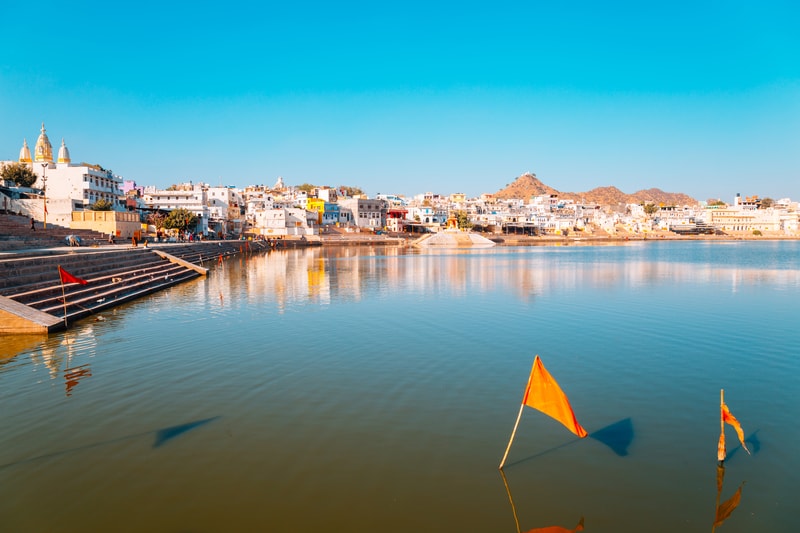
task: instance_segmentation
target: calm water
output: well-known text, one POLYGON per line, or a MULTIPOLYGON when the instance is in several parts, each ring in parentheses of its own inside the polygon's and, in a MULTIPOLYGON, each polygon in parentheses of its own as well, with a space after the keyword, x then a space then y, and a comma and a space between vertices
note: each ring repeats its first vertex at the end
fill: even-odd
POLYGON ((499 248, 472 251, 383 248, 337 248, 274 252, 226 262, 208 276, 80 322, 66 332, 45 337, 0 338, 0 530, 14 532, 226 532, 230 531, 455 532, 510 532, 557 525, 571 529, 584 517, 586 532, 709 532, 713 527, 717 496, 716 446, 719 433, 719 390, 744 428, 752 457, 742 451, 731 427, 726 430, 730 450, 720 500, 729 499, 743 483, 740 504, 720 528, 722 532, 796 532, 800 469, 799 341, 800 247, 798 242, 660 243, 613 246, 499 248), (526 407, 505 470, 508 490, 497 468, 510 435, 535 354, 561 384, 590 438, 580 440, 544 415, 526 407))

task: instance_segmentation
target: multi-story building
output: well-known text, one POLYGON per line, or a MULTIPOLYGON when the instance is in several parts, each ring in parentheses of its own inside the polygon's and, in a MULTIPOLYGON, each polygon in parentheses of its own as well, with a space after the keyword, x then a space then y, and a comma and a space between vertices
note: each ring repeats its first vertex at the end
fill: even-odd
POLYGON ((202 184, 195 185, 189 183, 178 186, 171 190, 163 190, 152 187, 145 187, 143 197, 145 204, 152 210, 159 210, 170 211, 181 208, 188 211, 197 217, 197 231, 204 234, 208 233, 209 211, 206 186, 202 184))
POLYGON ((376 229, 383 228, 386 224, 386 214, 387 208, 385 200, 357 198, 339 199, 340 213, 340 220, 345 223, 349 224, 353 224, 361 228, 376 229))
POLYGON ((248 220, 250 224, 248 231, 254 234, 269 237, 295 235, 301 236, 315 234, 314 228, 310 227, 309 222, 309 215, 313 217, 315 214, 304 209, 300 208, 275 208, 271 209, 258 210, 248 214, 248 220))
POLYGON ((122 190, 122 178, 98 165, 72 163, 69 151, 63 139, 56 158, 54 160, 52 146, 46 132, 44 124, 42 124, 41 131, 34 148, 33 158, 25 139, 20 151, 19 162, 27 165, 38 177, 34 187, 42 190, 43 200, 40 211, 31 214, 37 218, 46 219, 53 223, 69 227, 72 219, 72 212, 86 210, 99 201, 107 202, 112 211, 125 211, 125 205, 122 190))
POLYGON ((781 218, 779 210, 771 208, 767 209, 755 209, 734 205, 726 208, 708 209, 706 215, 709 224, 726 233, 751 233, 756 230, 763 232, 777 232, 781 230, 781 218))
POLYGON ((243 196, 234 186, 206 186, 206 200, 209 214, 208 227, 219 234, 241 234, 244 224, 246 212, 246 204, 243 196))

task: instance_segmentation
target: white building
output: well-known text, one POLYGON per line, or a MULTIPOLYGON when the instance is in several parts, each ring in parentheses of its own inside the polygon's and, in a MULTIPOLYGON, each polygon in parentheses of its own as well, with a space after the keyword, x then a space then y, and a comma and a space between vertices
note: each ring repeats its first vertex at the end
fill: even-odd
POLYGON ((245 201, 240 191, 233 187, 227 186, 206 186, 206 199, 208 210, 208 227, 220 234, 225 234, 229 233, 238 234, 242 232, 243 224, 245 217, 245 201))
POLYGON ((263 235, 267 237, 284 236, 294 235, 299 236, 310 235, 314 234, 314 230, 309 225, 309 216, 315 217, 316 214, 301 208, 277 208, 275 209, 264 209, 258 210, 248 213, 248 221, 252 226, 249 230, 256 234, 263 235))
POLYGON ((56 159, 53 158, 52 147, 43 123, 35 146, 33 159, 26 139, 20 151, 19 162, 27 164, 38 177, 33 187, 43 190, 43 199, 41 210, 30 214, 38 219, 45 219, 45 201, 47 208, 46 217, 49 222, 69 228, 72 218, 72 211, 88 210, 95 203, 102 200, 109 203, 113 211, 125 211, 124 196, 122 192, 122 178, 98 165, 80 164, 72 164, 69 152, 63 138, 56 159))
POLYGON ((194 185, 190 183, 181 185, 174 190, 161 190, 154 187, 144 187, 143 200, 149 209, 169 211, 181 208, 186 210, 198 217, 197 224, 197 231, 204 234, 208 232, 209 211, 206 186, 202 184, 194 185))
POLYGON ((353 198, 347 198, 338 200, 340 208, 340 220, 344 223, 349 224, 353 224, 361 228, 376 229, 383 228, 386 224, 386 218, 387 206, 384 200, 375 199, 353 198))

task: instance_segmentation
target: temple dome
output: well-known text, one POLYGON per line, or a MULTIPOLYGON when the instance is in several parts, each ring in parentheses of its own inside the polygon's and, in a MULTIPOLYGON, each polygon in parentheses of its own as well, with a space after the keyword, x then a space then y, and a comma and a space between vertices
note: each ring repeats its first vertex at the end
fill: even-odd
POLYGON ((52 150, 52 146, 46 134, 44 123, 42 123, 41 132, 37 140, 35 147, 35 162, 53 162, 52 150))
POLYGON ((62 142, 58 152, 58 156, 57 163, 70 163, 71 161, 69 152, 66 146, 63 137, 62 142))
POLYGON ((30 150, 27 144, 27 140, 25 138, 22 149, 21 147, 19 158, 19 163, 31 163, 32 161, 30 150))

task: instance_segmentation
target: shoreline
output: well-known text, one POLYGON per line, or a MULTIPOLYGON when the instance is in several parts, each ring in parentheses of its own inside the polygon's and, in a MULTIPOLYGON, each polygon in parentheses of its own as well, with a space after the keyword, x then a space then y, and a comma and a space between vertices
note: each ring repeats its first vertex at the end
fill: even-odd
MULTIPOLYGON (((643 234, 591 235, 576 234, 566 236, 562 235, 546 235, 542 236, 479 234, 494 242, 498 246, 594 245, 613 244, 619 244, 629 242, 693 241, 731 242, 736 241, 771 241, 800 240, 800 235, 763 235, 759 236, 750 234, 732 235, 681 235, 669 232, 643 234)), ((336 246, 349 245, 395 245, 408 246, 420 237, 395 234, 389 235, 358 234, 338 234, 334 236, 327 235, 319 236, 321 246, 332 245, 336 246)))

